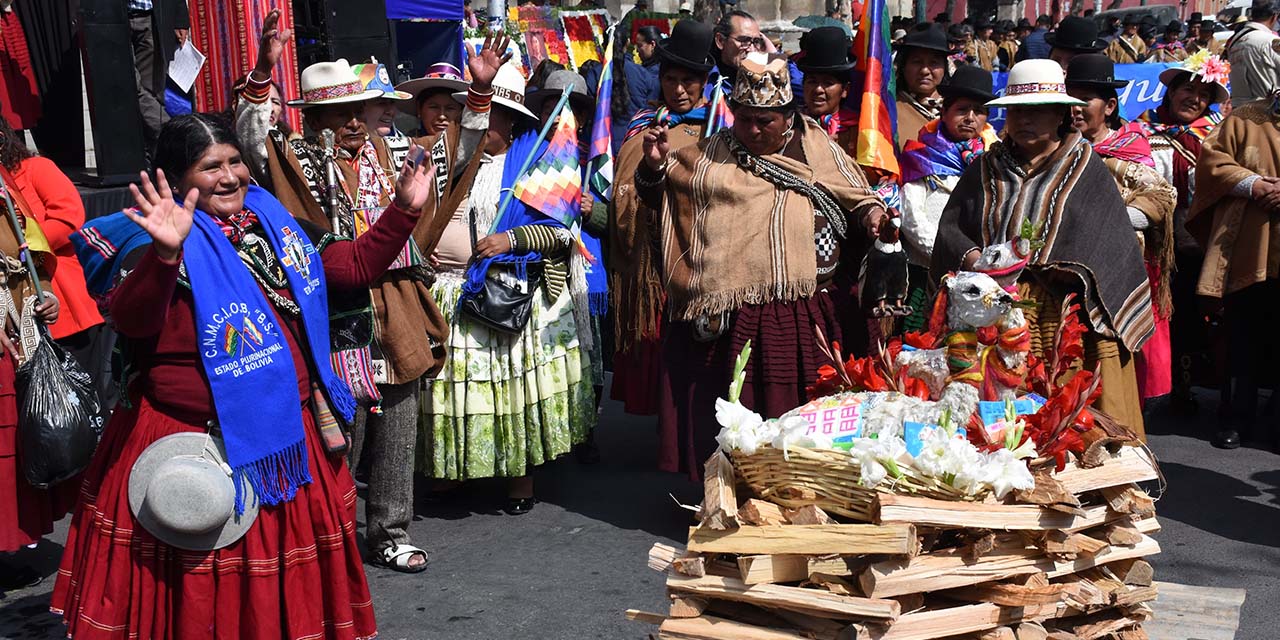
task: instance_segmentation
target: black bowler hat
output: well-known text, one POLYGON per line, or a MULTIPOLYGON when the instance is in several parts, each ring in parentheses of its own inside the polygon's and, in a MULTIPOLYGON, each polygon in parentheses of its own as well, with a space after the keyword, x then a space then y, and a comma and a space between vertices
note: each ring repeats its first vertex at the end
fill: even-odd
POLYGON ((1032 28, 1032 25, 1029 19, 1023 17, 1017 22, 1016 28, 1020 29, 1025 28, 1032 28))
POLYGON ((972 27, 964 24, 951 24, 947 30, 947 38, 948 42, 954 44, 964 42, 969 36, 973 35, 972 27))
POLYGON ((1165 34, 1176 32, 1181 33, 1182 29, 1182 25, 1178 20, 1174 19, 1167 24, 1165 28, 1165 34))
POLYGON ((1073 57, 1068 64, 1064 82, 1068 87, 1075 86, 1085 86, 1093 88, 1103 88, 1116 90, 1121 89, 1128 85, 1128 81, 1116 80, 1113 61, 1107 55, 1091 53, 1073 57))
POLYGON ((995 25, 989 17, 979 17, 975 22, 975 29, 979 31, 985 29, 993 29, 995 25))
POLYGON ((1134 13, 1129 13, 1124 16, 1123 21, 1123 25, 1127 26, 1132 25, 1139 25, 1143 23, 1143 18, 1140 14, 1134 13))
POLYGON ((796 62, 798 68, 805 73, 822 73, 843 74, 855 66, 855 58, 851 55, 852 39, 842 28, 833 26, 815 28, 805 33, 800 40, 800 48, 802 55, 797 57, 796 62))
POLYGON ((707 73, 714 65, 710 52, 714 39, 713 27, 693 19, 686 19, 678 22, 672 30, 671 35, 657 44, 655 53, 662 61, 703 73, 707 73))
POLYGON ((927 24, 908 33, 897 46, 900 52, 912 48, 934 51, 945 54, 951 53, 947 37, 941 26, 934 24, 927 24))
POLYGON ((1098 31, 1097 24, 1091 19, 1073 16, 1068 16, 1062 20, 1055 31, 1046 35, 1044 40, 1052 47, 1086 53, 1100 51, 1107 46, 1106 42, 1098 38, 1098 31))
POLYGON ((1204 19, 1199 22, 1202 33, 1205 31, 1212 32, 1215 30, 1216 25, 1215 20, 1211 19, 1204 19))
POLYGON ((1188 19, 1188 23, 1198 23, 1203 20, 1203 16, 1201 12, 1193 12, 1188 19))
POLYGON ((938 88, 938 93, 945 98, 958 97, 967 97, 975 99, 984 104, 996 97, 993 91, 993 83, 991 73, 975 65, 963 64, 957 66, 951 77, 947 78, 938 88))

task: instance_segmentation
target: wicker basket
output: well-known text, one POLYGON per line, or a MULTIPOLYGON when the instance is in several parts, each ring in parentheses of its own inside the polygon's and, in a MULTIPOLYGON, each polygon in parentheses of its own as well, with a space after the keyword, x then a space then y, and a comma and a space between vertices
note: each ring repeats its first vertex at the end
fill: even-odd
POLYGON ((904 475, 896 479, 888 478, 873 490, 859 485, 860 469, 858 462, 846 451, 789 447, 787 460, 780 450, 764 444, 751 456, 735 450, 730 455, 739 476, 759 497, 792 509, 814 504, 827 512, 866 522, 874 521, 875 497, 877 492, 913 495, 952 501, 979 501, 985 497, 985 492, 972 496, 934 479, 921 476, 909 468, 900 469, 904 475))

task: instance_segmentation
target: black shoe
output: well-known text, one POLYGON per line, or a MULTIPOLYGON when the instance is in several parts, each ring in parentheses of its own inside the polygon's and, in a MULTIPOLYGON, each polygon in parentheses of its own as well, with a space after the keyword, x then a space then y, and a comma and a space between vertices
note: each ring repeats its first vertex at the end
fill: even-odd
POLYGON ((1241 445, 1241 439, 1239 433, 1234 429, 1229 428, 1220 431, 1215 435, 1211 442, 1214 447, 1230 450, 1239 448, 1241 445))
POLYGON ((506 514, 515 516, 522 515, 529 513, 537 502, 536 498, 531 497, 525 498, 508 498, 506 506, 502 509, 506 514))
POLYGON ((0 578, 0 591, 13 591, 26 589, 34 587, 40 584, 43 580, 43 576, 30 567, 26 566, 14 567, 5 562, 4 578, 0 578))

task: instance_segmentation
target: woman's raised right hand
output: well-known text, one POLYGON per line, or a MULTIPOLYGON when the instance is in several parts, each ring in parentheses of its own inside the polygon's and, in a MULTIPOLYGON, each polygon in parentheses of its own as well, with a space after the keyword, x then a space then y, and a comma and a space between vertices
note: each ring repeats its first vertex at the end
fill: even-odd
POLYGON ((278 23, 280 16, 279 10, 273 10, 264 18, 259 44, 256 63, 254 71, 258 76, 259 80, 264 81, 271 78, 271 73, 283 54, 285 47, 293 35, 290 29, 278 29, 278 23))
POLYGON ((656 171, 663 167, 670 150, 670 146, 667 132, 668 128, 665 124, 649 127, 645 132, 643 140, 644 160, 649 169, 656 171))
POLYGON ((125 209, 124 213, 150 235, 153 241, 153 248, 161 259, 169 263, 177 263, 183 244, 191 229, 199 190, 193 188, 188 192, 182 204, 176 202, 162 169, 156 169, 158 192, 145 172, 141 173, 141 190, 137 185, 129 184, 137 205, 136 209, 125 209))

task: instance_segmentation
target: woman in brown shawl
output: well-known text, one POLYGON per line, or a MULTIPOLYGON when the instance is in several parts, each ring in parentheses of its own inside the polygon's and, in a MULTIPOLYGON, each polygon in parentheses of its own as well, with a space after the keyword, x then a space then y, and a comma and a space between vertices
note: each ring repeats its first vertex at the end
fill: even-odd
POLYGON ((989 102, 988 106, 1008 106, 1007 136, 968 168, 956 186, 941 219, 932 257, 931 277, 933 281, 956 269, 1002 271, 1001 284, 1016 285, 1022 300, 1032 306, 1025 311, 1030 328, 1032 351, 1039 356, 1054 341, 1065 296, 1075 293, 1085 327, 1085 368, 1101 370, 1102 391, 1098 407, 1141 436, 1144 428, 1132 357, 1153 332, 1150 291, 1140 249, 1115 182, 1102 160, 1072 125, 1071 107, 1083 104, 1066 94, 1062 66, 1050 60, 1028 60, 1016 64, 1010 75, 1005 97, 989 102), (1022 257, 1000 246, 1024 237, 1024 228, 1033 233, 1030 251, 1022 257))
MULTIPOLYGON (((1213 441, 1221 448, 1238 448, 1241 438, 1237 431, 1247 426, 1255 415, 1257 385, 1265 379, 1275 381, 1274 364, 1277 353, 1276 327, 1280 322, 1280 244, 1273 235, 1277 232, 1276 216, 1280 213, 1280 118, 1280 93, 1269 99, 1251 102, 1236 108, 1205 141, 1196 170, 1196 192, 1189 212, 1187 228, 1207 251, 1195 293, 1222 304, 1231 341, 1228 355, 1236 383, 1232 406, 1236 424, 1228 423, 1213 441)), ((1273 424, 1270 437, 1272 446, 1280 451, 1280 431, 1273 424)))
POLYGON ((664 370, 660 380, 660 469, 698 476, 702 462, 715 448, 714 400, 727 392, 733 361, 748 339, 753 346, 740 401, 762 415, 775 417, 805 402, 805 387, 815 380, 818 367, 831 362, 818 349, 816 328, 829 340, 839 340, 843 291, 833 285, 839 266, 857 262, 840 254, 842 237, 858 233, 877 234, 888 215, 858 167, 815 122, 796 113, 786 61, 752 53, 741 65, 730 104, 734 112, 734 126, 696 144, 672 153, 669 132, 661 124, 645 131, 644 159, 634 179, 645 204, 661 211, 661 281, 664 285, 670 322, 663 339, 664 370))
POLYGON ((1156 170, 1147 133, 1139 122, 1121 123, 1117 92, 1129 83, 1115 80, 1114 63, 1103 54, 1089 53, 1073 57, 1067 67, 1066 82, 1068 94, 1084 102, 1083 106, 1073 108, 1074 125, 1091 144, 1115 179, 1132 225, 1143 248, 1152 292, 1155 317, 1155 332, 1135 358, 1139 391, 1143 401, 1170 393, 1172 384, 1169 320, 1173 308, 1169 284, 1173 269, 1174 251, 1173 219, 1176 191, 1156 170))
POLYGON ((611 396, 624 403, 626 412, 638 415, 654 415, 659 405, 657 381, 661 362, 660 340, 664 297, 656 263, 657 211, 646 206, 637 193, 634 178, 644 154, 643 132, 660 118, 667 126, 668 143, 673 151, 695 144, 704 138, 711 110, 703 96, 708 73, 713 66, 709 51, 715 36, 710 26, 691 20, 677 23, 672 35, 657 45, 662 104, 656 108, 643 110, 634 115, 628 127, 627 137, 618 154, 615 173, 618 177, 610 207, 608 270, 610 275, 609 290, 613 314, 616 348, 611 396))

